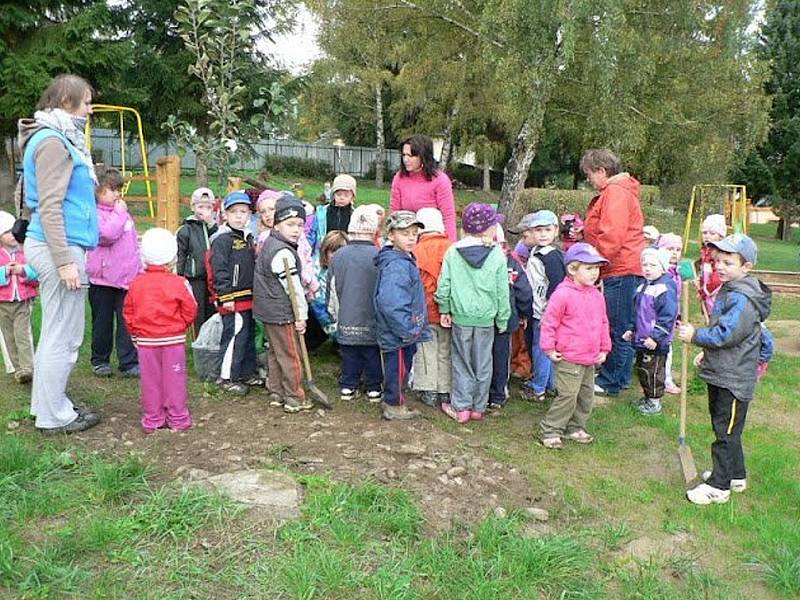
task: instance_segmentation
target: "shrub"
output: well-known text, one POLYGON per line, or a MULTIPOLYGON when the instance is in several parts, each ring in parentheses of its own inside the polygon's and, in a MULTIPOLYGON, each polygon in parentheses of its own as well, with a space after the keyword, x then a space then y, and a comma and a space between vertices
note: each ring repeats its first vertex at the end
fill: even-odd
MULTIPOLYGON (((516 222, 525 214, 541 209, 550 209, 558 215, 576 212, 585 216, 589 202, 596 193, 592 190, 575 190, 528 188, 521 193, 509 218, 509 222, 516 222)), ((660 210, 660 189, 656 186, 642 186, 640 194, 641 205, 644 213, 646 222, 652 221, 655 213, 660 210)))
POLYGON ((323 181, 332 179, 335 175, 333 167, 328 162, 324 161, 294 157, 289 157, 277 155, 271 155, 266 158, 264 167, 271 173, 280 174, 289 174, 323 181))

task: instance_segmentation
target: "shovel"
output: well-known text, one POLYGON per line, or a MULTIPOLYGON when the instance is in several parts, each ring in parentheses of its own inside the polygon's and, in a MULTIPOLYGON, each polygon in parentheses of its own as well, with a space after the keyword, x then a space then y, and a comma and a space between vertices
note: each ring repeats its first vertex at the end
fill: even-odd
MULTIPOLYGON (((316 402, 325 408, 332 410, 333 406, 326 394, 319 389, 314 382, 307 350, 304 335, 298 333, 298 335, 306 377, 308 390, 311 394, 316 402)), ((294 284, 292 280, 288 259, 284 258, 284 266, 286 281, 295 321, 300 320, 299 309, 295 292, 294 284)))
MULTIPOLYGON (((697 477, 697 468, 691 451, 686 442, 687 403, 688 379, 689 344, 682 341, 681 389, 680 398, 680 420, 678 444, 678 453, 685 481, 689 483, 697 477)), ((680 260, 678 271, 683 282, 694 280, 694 266, 690 259, 680 260)), ((688 320, 689 316, 689 290, 684 286, 681 301, 681 318, 688 320)))

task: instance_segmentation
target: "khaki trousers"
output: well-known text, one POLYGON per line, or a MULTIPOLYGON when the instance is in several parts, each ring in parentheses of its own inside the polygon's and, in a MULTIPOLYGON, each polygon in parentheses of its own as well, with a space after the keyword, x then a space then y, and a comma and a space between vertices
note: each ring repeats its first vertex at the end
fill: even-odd
POLYGON ((558 437, 579 430, 584 429, 592 410, 594 395, 594 366, 579 365, 562 360, 554 364, 556 371, 556 386, 559 394, 553 401, 546 415, 540 423, 540 439, 558 437))
POLYGON ((430 325, 433 337, 431 341, 417 344, 417 349, 413 362, 413 390, 418 391, 428 391, 440 393, 450 393, 451 387, 451 329, 434 324, 430 325))
POLYGON ((0 302, 0 330, 6 345, 9 359, 11 363, 9 372, 20 371, 32 372, 33 367, 33 338, 31 330, 31 300, 12 302, 0 302))

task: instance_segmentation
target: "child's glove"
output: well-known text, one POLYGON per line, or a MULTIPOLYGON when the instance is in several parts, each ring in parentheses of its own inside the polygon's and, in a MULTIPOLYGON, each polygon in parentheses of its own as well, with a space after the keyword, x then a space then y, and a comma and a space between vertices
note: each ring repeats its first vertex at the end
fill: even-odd
POLYGON ((764 376, 767 372, 768 368, 768 363, 766 362, 758 362, 757 369, 757 381, 760 381, 764 376))

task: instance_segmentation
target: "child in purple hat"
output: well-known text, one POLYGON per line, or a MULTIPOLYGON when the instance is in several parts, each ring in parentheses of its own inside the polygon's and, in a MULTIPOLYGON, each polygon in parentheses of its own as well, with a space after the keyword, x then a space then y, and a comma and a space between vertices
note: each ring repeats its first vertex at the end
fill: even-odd
POLYGON ((584 430, 594 403, 594 367, 604 362, 611 346, 604 296, 595 286, 600 270, 600 265, 607 262, 591 244, 577 242, 569 249, 564 258, 568 274, 550 297, 542 318, 540 344, 542 349, 555 364, 557 395, 540 425, 540 443, 548 449, 562 449, 562 437, 577 443, 588 444, 595 438, 584 430))

